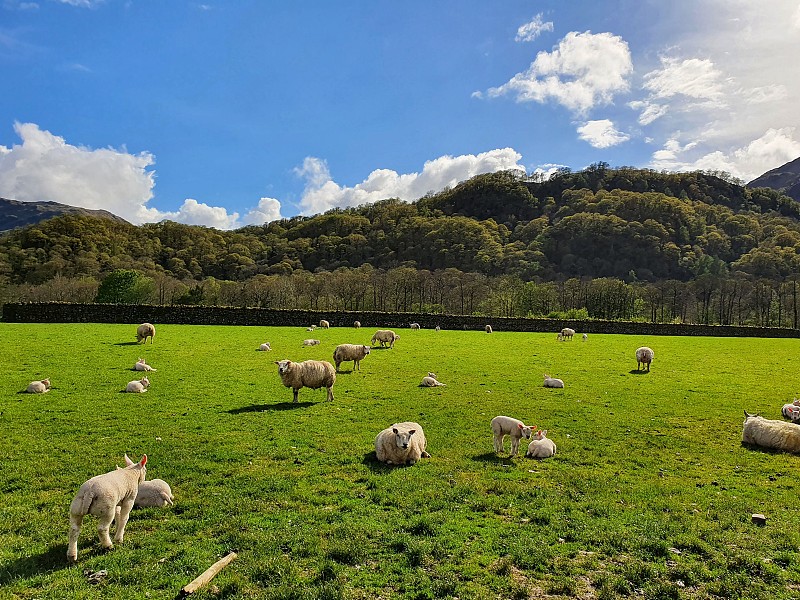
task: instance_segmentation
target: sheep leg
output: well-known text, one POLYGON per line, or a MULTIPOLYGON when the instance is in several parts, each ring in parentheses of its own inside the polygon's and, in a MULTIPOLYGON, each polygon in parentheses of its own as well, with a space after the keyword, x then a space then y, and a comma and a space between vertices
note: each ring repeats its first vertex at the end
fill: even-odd
POLYGON ((511 452, 510 456, 514 456, 517 455, 519 443, 520 443, 520 438, 515 437, 511 436, 512 444, 511 452))
POLYGON ((297 403, 298 401, 298 395, 299 389, 293 389, 293 403, 297 403))
POLYGON ((107 512, 98 514, 98 531, 101 547, 105 549, 111 549, 113 545, 109 532, 110 528, 115 516, 115 510, 111 510, 107 512))
POLYGON ((503 447, 504 435, 494 434, 494 449, 495 453, 503 453, 503 447))
POLYGON ((77 544, 83 519, 83 515, 70 514, 70 526, 68 547, 67 554, 67 560, 71 562, 77 562, 77 544))
POLYGON ((114 540, 119 543, 122 543, 124 538, 125 528, 129 518, 130 512, 133 506, 134 499, 124 500, 120 506, 120 512, 117 519, 115 536, 114 540))
POLYGON ((329 401, 333 401, 334 399, 334 395, 332 389, 332 387, 328 387, 327 390, 327 400, 329 401))

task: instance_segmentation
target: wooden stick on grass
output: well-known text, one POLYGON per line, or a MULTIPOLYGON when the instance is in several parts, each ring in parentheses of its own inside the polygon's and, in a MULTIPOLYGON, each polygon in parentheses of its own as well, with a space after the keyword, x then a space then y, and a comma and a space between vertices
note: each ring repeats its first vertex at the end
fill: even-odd
POLYGON ((237 552, 231 552, 207 569, 199 576, 182 588, 182 592, 184 595, 188 595, 196 591, 207 584, 226 566, 237 557, 237 552))

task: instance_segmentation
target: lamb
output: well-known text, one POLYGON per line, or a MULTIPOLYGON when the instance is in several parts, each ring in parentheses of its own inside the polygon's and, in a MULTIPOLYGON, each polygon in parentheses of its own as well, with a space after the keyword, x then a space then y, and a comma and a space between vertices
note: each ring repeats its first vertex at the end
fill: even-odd
POLYGON ((649 373, 650 365, 654 358, 654 353, 652 349, 648 347, 641 347, 636 350, 637 366, 637 370, 641 371, 646 364, 646 369, 649 373))
POLYGON ((152 371, 154 372, 158 370, 154 368, 146 364, 146 360, 143 358, 139 358, 137 362, 134 364, 133 369, 135 371, 145 371, 147 372, 152 371))
POLYGON ((427 387, 446 386, 446 384, 439 382, 436 378, 436 374, 428 371, 428 375, 422 379, 419 387, 427 387))
POLYGON ((791 404, 787 404, 783 405, 782 409, 782 413, 785 418, 788 418, 794 422, 795 421, 800 420, 800 401, 796 397, 791 404))
POLYGON ((154 340, 155 332, 155 328, 152 324, 148 323, 144 323, 138 326, 136 335, 137 339, 137 343, 146 343, 148 337, 150 337, 151 343, 152 344, 154 340))
POLYGON ((441 331, 441 327, 438 325, 436 325, 435 330, 437 333, 441 331))
POLYGON ((487 324, 486 326, 485 324, 485 332, 488 333, 492 333, 493 331, 492 326, 487 324))
POLYGON ((356 320, 355 322, 354 320, 354 325, 352 326, 357 329, 361 327, 361 325, 360 321, 356 320))
MULTIPOLYGON (((164 507, 168 505, 174 505, 174 498, 170 486, 164 481, 160 479, 153 479, 140 482, 137 494, 134 503, 134 507, 142 508, 151 507, 164 507)), ((125 461, 127 467, 135 464, 125 454, 125 461)), ((120 513, 120 507, 116 507, 117 518, 120 513)), ((116 469, 122 470, 121 466, 116 469)))
POLYGON ((370 347, 366 345, 340 344, 334 349, 333 358, 336 366, 336 370, 338 373, 341 362, 353 361, 354 363, 353 370, 360 369, 360 362, 365 356, 370 354, 370 347))
POLYGON ((745 417, 742 434, 742 443, 780 450, 795 453, 800 453, 800 427, 790 422, 766 419, 758 415, 752 415, 744 411, 745 417))
POLYGON ((563 380, 555 378, 551 378, 548 374, 544 374, 544 380, 543 387, 548 388, 564 388, 564 384, 563 380))
POLYGON ((319 327, 324 329, 328 329, 330 326, 329 322, 326 320, 320 320, 319 327))
POLYGON ((262 343, 259 348, 259 351, 271 351, 271 347, 268 341, 264 343, 262 343))
POLYGON ((146 375, 145 377, 138 381, 132 381, 128 383, 126 387, 125 392, 132 393, 142 393, 146 392, 150 384, 149 380, 146 375))
POLYGON ((563 328, 556 338, 559 340, 564 341, 567 339, 572 340, 575 333, 574 329, 568 328, 563 328))
POLYGON ((303 346, 313 346, 318 345, 320 344, 320 340, 314 339, 307 339, 303 341, 303 346))
POLYGON ((420 324, 415 322, 410 324, 410 329, 413 330, 419 330, 420 328, 420 324))
POLYGON ((582 337, 583 342, 586 342, 588 338, 588 334, 583 332, 582 337))
POLYGON ((45 393, 50 391, 51 386, 49 378, 38 381, 33 381, 29 383, 25 391, 27 393, 45 393))
POLYGON ((536 433, 534 438, 529 445, 525 456, 532 458, 546 458, 554 456, 556 453, 556 446, 553 441, 546 437, 547 433, 547 430, 539 430, 536 433))
POLYGON ((415 422, 403 422, 394 424, 380 432, 375 439, 375 447, 377 460, 390 465, 394 464, 399 465, 407 464, 412 465, 424 458, 430 457, 426 450, 427 444, 424 432, 421 426, 415 422))
POLYGON ((323 387, 327 388, 327 400, 334 401, 334 395, 332 389, 336 379, 336 372, 332 364, 326 361, 309 360, 297 363, 287 360, 276 361, 281 380, 284 386, 293 388, 293 402, 297 404, 299 388, 305 387, 316 389, 323 387))
POLYGON ((504 438, 507 434, 511 439, 511 458, 517 454, 520 441, 522 437, 530 439, 532 432, 536 427, 527 426, 520 420, 510 417, 501 415, 493 418, 491 422, 491 426, 494 436, 494 449, 497 454, 503 452, 504 438))
POLYGON ((371 345, 375 345, 376 341, 380 342, 381 347, 384 347, 388 343, 390 348, 393 348, 393 343, 401 337, 391 330, 378 330, 373 336, 371 340, 371 345))
POLYGON ((82 484, 70 506, 70 525, 67 560, 71 562, 77 562, 77 544, 83 519, 88 513, 98 517, 98 530, 101 546, 106 549, 114 547, 108 532, 112 522, 117 516, 116 532, 113 540, 121 544, 124 538, 125 528, 141 482, 145 480, 147 456, 143 455, 140 461, 124 468, 93 477, 82 484), (120 506, 120 514, 116 515, 116 506, 120 506))
POLYGON ((317 327, 316 325, 312 325, 307 328, 306 327, 306 331, 310 331, 308 332, 314 331, 317 327))

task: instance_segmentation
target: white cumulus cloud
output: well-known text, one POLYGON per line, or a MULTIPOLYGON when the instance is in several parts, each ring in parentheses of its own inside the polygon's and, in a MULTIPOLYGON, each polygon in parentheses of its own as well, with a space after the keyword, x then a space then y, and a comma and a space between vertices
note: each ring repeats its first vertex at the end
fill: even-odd
POLYGON ((662 68, 650 72, 645 75, 643 87, 650 92, 652 99, 665 99, 680 95, 695 100, 707 102, 715 106, 722 106, 724 102, 725 81, 721 72, 711 60, 694 58, 682 60, 669 57, 662 57, 662 68))
POLYGON ((585 141, 596 148, 608 148, 619 144, 629 140, 630 136, 617 130, 612 121, 605 119, 588 121, 576 129, 580 139, 585 141))
POLYGON ((296 169, 296 173, 306 179, 306 186, 301 202, 304 215, 317 214, 335 207, 350 207, 370 203, 389 198, 397 198, 407 201, 413 201, 432 191, 438 191, 480 174, 512 169, 525 170, 519 163, 522 155, 510 148, 493 150, 475 155, 444 156, 425 162, 421 173, 400 174, 390 169, 375 169, 364 181, 352 187, 339 185, 332 179, 326 162, 319 158, 307 157, 301 168, 296 169))
POLYGON ((514 41, 521 42, 529 42, 535 40, 543 31, 553 31, 553 22, 543 22, 542 19, 543 14, 539 13, 529 22, 519 27, 514 41))
POLYGON ((281 219, 282 217, 280 212, 281 204, 277 199, 264 197, 260 199, 257 207, 252 209, 243 217, 242 221, 244 225, 260 225, 281 219))

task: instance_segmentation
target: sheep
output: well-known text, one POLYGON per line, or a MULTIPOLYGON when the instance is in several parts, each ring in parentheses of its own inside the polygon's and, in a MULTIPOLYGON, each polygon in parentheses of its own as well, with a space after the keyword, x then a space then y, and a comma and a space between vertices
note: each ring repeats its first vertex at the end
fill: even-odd
POLYGON ((563 380, 555 378, 551 378, 548 374, 544 374, 544 380, 543 387, 548 388, 564 388, 564 384, 563 380))
POLYGON ((132 381, 128 383, 126 387, 125 392, 132 393, 142 393, 146 392, 150 384, 149 380, 146 375, 145 377, 138 381, 132 381))
POLYGON ((414 464, 422 458, 430 458, 426 450, 427 444, 424 432, 421 426, 415 422, 404 422, 395 424, 380 432, 375 439, 375 448, 377 460, 390 465, 414 464))
POLYGON ((435 330, 437 333, 441 331, 441 327, 438 325, 436 325, 435 330))
POLYGON ((158 370, 154 368, 146 364, 146 360, 143 358, 139 358, 137 362, 134 364, 133 369, 135 371, 145 371, 147 372, 152 371, 154 372, 158 370))
POLYGON ((318 327, 316 325, 312 325, 307 328, 306 327, 306 331, 312 332, 313 331, 318 327))
POLYGON ((766 419, 758 415, 752 415, 744 411, 745 417, 742 434, 742 443, 780 450, 795 453, 800 453, 800 427, 790 422, 766 419))
POLYGON ((365 356, 370 354, 370 347, 366 345, 340 344, 334 349, 333 357, 337 373, 339 369, 341 362, 353 361, 354 363, 353 370, 360 369, 360 362, 365 356))
POLYGON ((353 326, 357 329, 361 327, 361 322, 357 320, 355 321, 353 326))
MULTIPOLYGON (((170 486, 164 481, 160 479, 153 479, 140 482, 137 494, 134 503, 134 507, 142 508, 151 507, 164 507, 168 505, 174 505, 174 498, 170 486)), ((127 467, 135 464, 125 454, 125 461, 127 467)), ((117 518, 120 513, 120 506, 117 506, 116 510, 117 518)), ((123 470, 118 465, 117 470, 123 470)))
POLYGON ((150 337, 151 343, 152 344, 154 340, 155 332, 155 328, 152 324, 148 323, 144 323, 138 326, 136 335, 137 339, 137 343, 146 343, 148 337, 150 337))
POLYGON ((583 342, 586 342, 588 338, 588 334, 583 332, 582 337, 583 342))
POLYGON ((336 379, 336 373, 332 364, 326 361, 309 360, 297 363, 285 359, 276 362, 281 380, 284 386, 293 388, 293 402, 297 404, 299 388, 305 387, 316 389, 323 387, 327 388, 327 400, 334 401, 334 395, 332 389, 336 379))
POLYGON ((139 462, 111 472, 93 477, 82 484, 70 506, 70 524, 67 560, 73 563, 77 561, 77 544, 83 519, 88 513, 98 517, 98 530, 101 546, 106 549, 112 548, 113 544, 109 534, 109 529, 116 516, 116 532, 113 540, 121 544, 124 538, 125 528, 141 482, 145 480, 147 457, 145 453, 139 462), (120 514, 116 515, 116 506, 120 506, 120 514))
POLYGON ((410 329, 413 330, 419 330, 420 328, 420 324, 415 322, 410 324, 410 329))
POLYGON ((650 365, 654 358, 654 353, 652 349, 648 347, 641 347, 636 350, 637 368, 638 371, 644 370, 643 368, 646 364, 646 369, 649 373, 650 365))
POLYGON ((574 329, 568 328, 563 328, 556 338, 559 340, 564 341, 567 339, 572 340, 575 333, 574 329))
POLYGON ((314 339, 305 339, 303 342, 303 346, 313 346, 318 345, 320 344, 320 340, 314 339))
POLYGON ((419 387, 427 387, 446 386, 446 384, 439 382, 436 378, 436 373, 428 372, 427 376, 423 378, 421 383, 419 387))
POLYGON ((484 327, 486 333, 492 333, 493 331, 492 326, 487 324, 486 326, 485 324, 485 329, 484 327))
POLYGON ((784 404, 781 411, 783 416, 793 421, 800 420, 800 406, 793 404, 784 404))
POLYGON ((556 453, 556 446, 553 441, 546 437, 547 433, 547 430, 540 430, 536 432, 535 437, 530 443, 526 453, 526 457, 535 458, 546 458, 554 456, 556 453))
POLYGON ((378 330, 373 336, 371 340, 371 344, 373 347, 378 340, 380 343, 381 347, 384 347, 388 342, 390 348, 393 348, 393 343, 401 337, 391 330, 378 330))
POLYGON ((504 438, 507 434, 511 439, 511 458, 517 454, 520 441, 522 437, 530 439, 532 432, 536 427, 527 426, 520 420, 511 417, 499 415, 493 418, 491 422, 491 426, 493 433, 494 450, 497 454, 503 452, 504 438))
POLYGON ((259 351, 271 351, 271 346, 269 342, 264 342, 266 343, 262 343, 259 348, 259 351))
POLYGON ((51 386, 49 378, 38 381, 33 381, 29 383, 25 391, 27 393, 45 393, 50 391, 51 386))
POLYGON ((330 327, 330 323, 326 320, 320 320, 319 327, 324 329, 328 329, 330 327))

